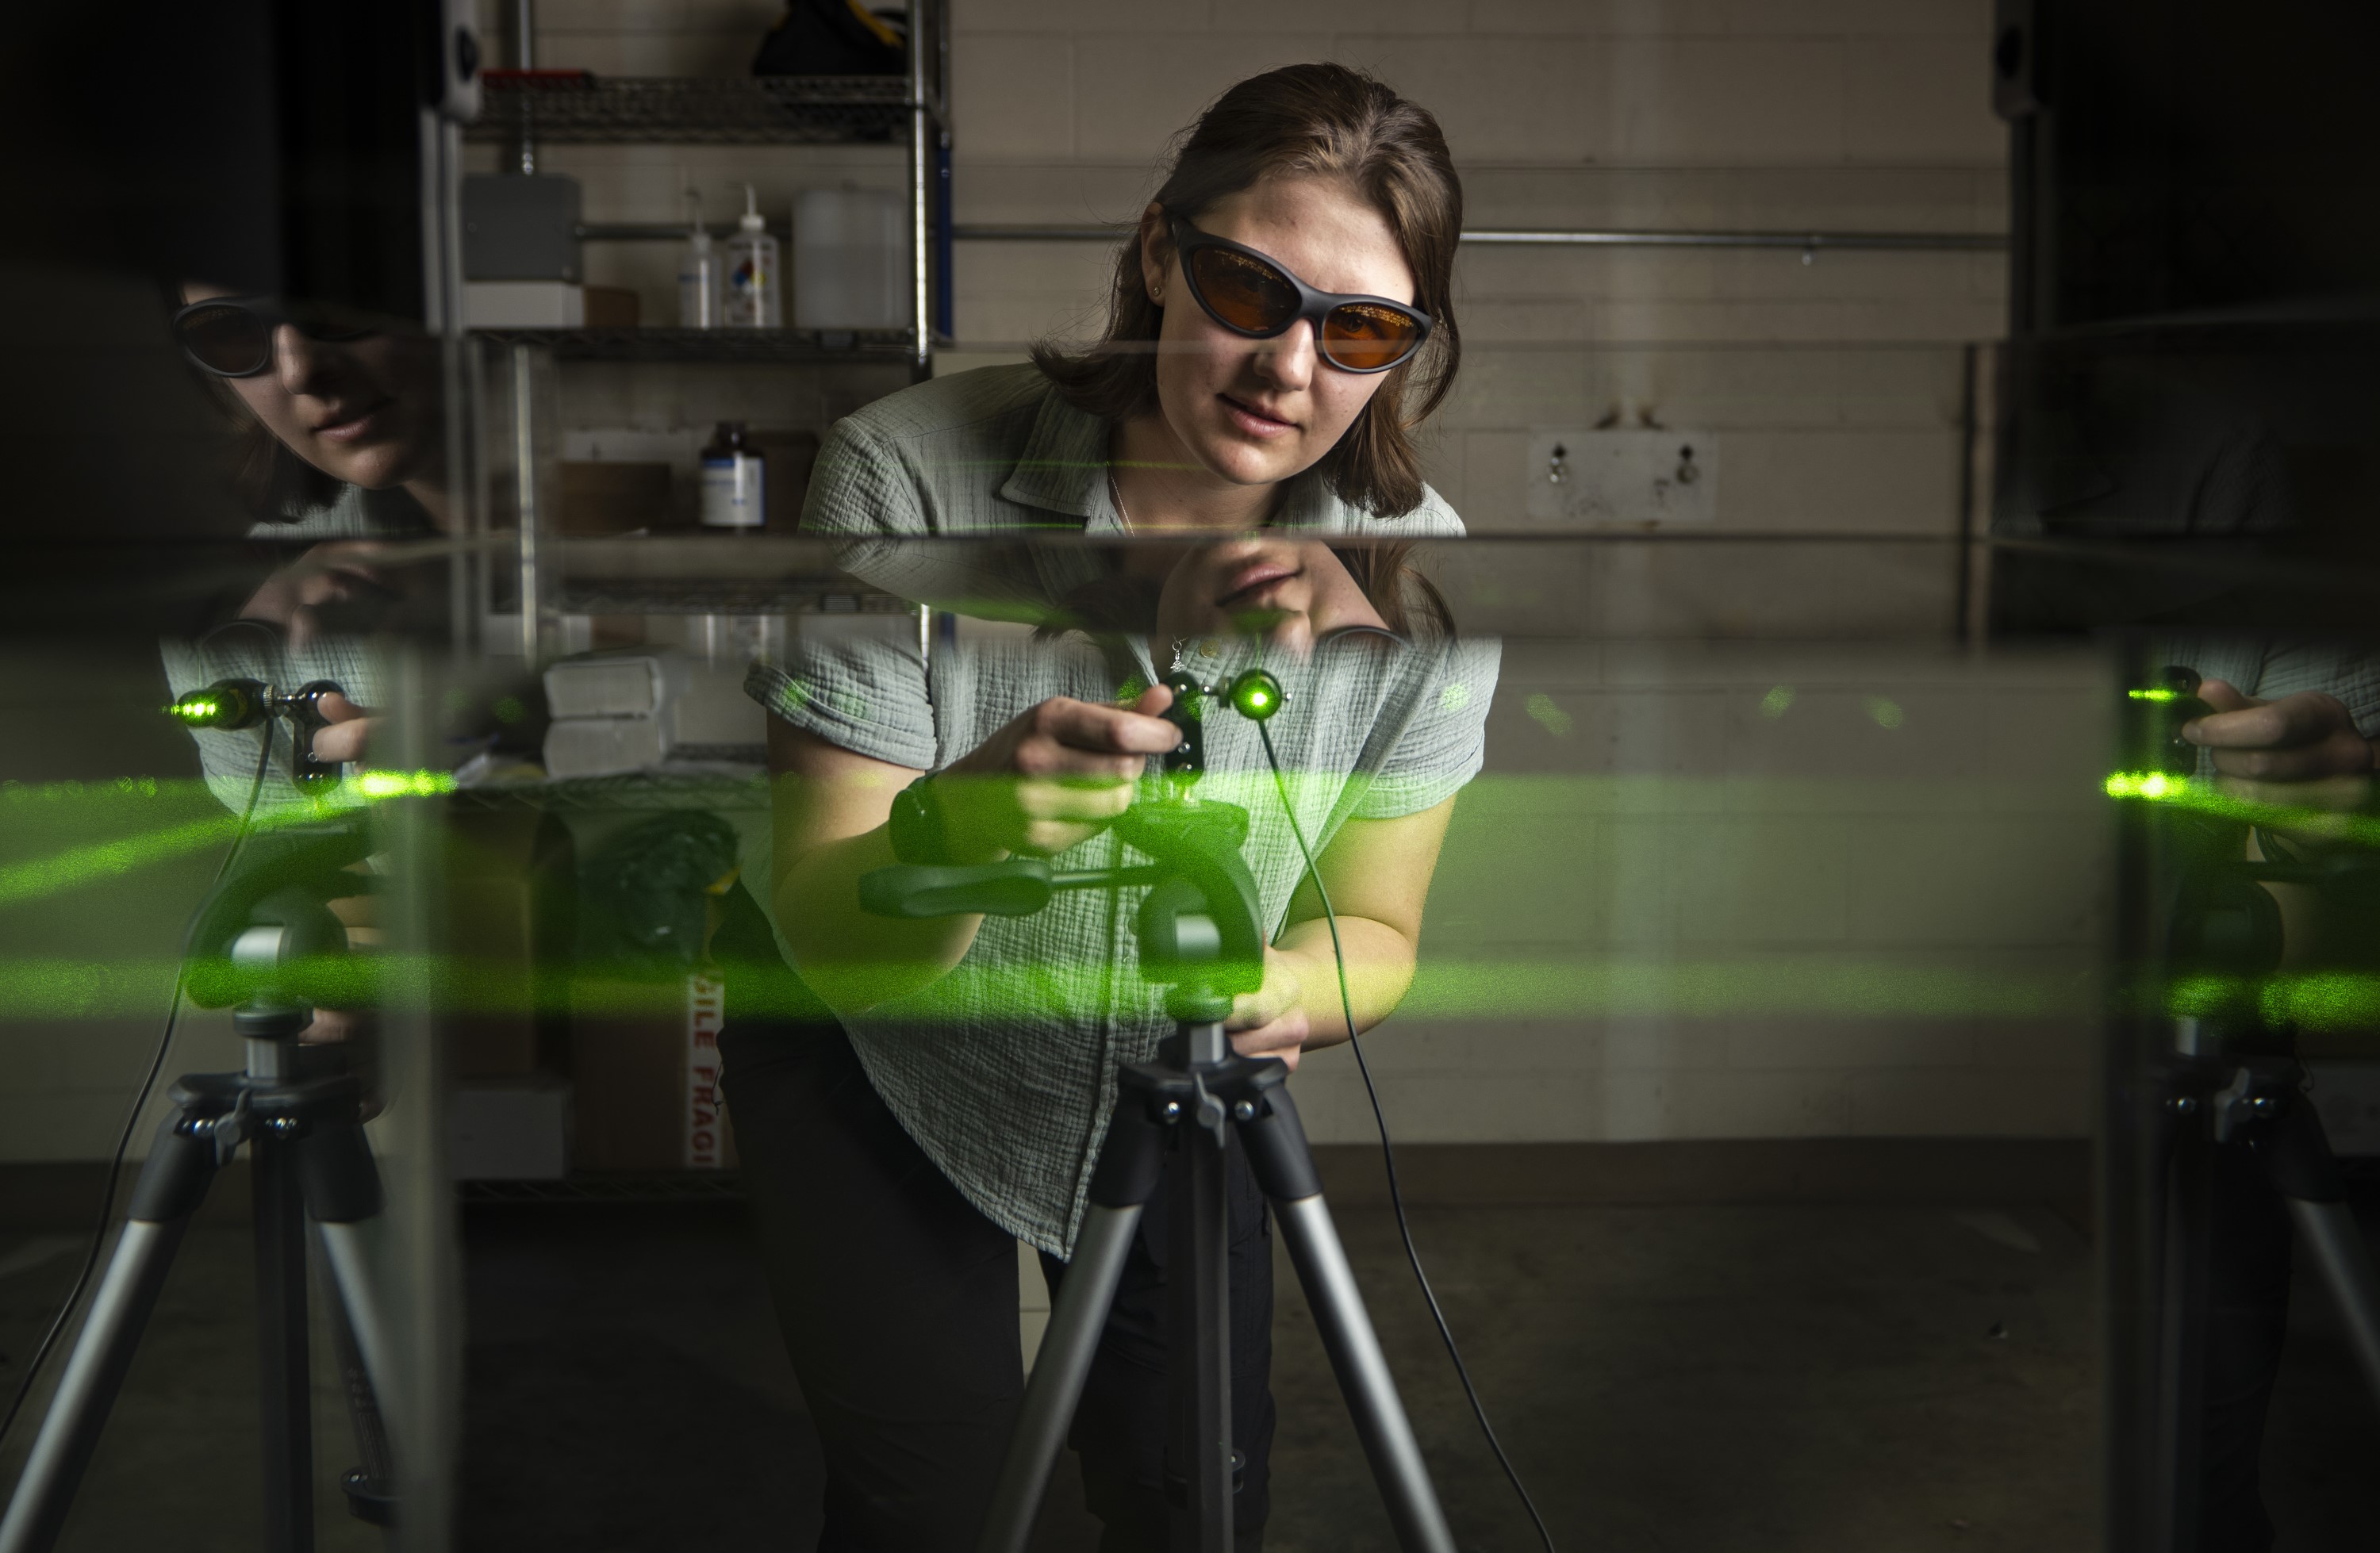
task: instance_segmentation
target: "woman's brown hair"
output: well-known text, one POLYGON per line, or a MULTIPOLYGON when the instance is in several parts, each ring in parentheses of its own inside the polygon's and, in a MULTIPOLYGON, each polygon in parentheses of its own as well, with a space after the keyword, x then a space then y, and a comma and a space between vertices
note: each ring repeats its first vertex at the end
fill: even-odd
MULTIPOLYGON (((1361 70, 1328 63, 1285 67, 1241 81, 1218 99, 1189 131, 1154 200, 1171 215, 1194 221, 1211 204, 1270 176, 1310 176, 1342 181, 1384 216, 1416 281, 1415 307, 1433 320, 1429 341, 1415 358, 1390 370, 1365 410, 1313 470, 1344 502, 1376 516, 1399 516, 1420 505, 1425 482, 1410 433, 1449 394, 1459 364, 1460 339, 1451 294, 1452 261, 1462 224, 1462 192, 1442 133, 1430 114, 1361 70)), ((1032 358, 1071 405, 1106 419, 1123 421, 1156 408, 1154 342, 1159 338, 1163 309, 1150 299, 1143 276, 1141 235, 1136 229, 1119 252, 1104 335, 1087 351, 1070 352, 1047 341, 1036 346, 1032 358)))
MULTIPOLYGON (((233 443, 227 462, 227 479, 236 496, 261 521, 286 525, 335 503, 343 489, 343 481, 306 462, 281 442, 242 402, 227 380, 186 361, 188 372, 230 429, 233 443)), ((181 280, 164 280, 159 283, 168 320, 184 309, 187 293, 181 280)))

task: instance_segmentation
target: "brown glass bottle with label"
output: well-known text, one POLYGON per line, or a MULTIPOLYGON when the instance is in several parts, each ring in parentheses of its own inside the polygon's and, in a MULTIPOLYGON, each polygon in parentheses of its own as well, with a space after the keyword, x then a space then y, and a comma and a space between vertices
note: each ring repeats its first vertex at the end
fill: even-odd
POLYGON ((744 422, 720 422, 710 443, 700 451, 699 522, 706 532, 757 534, 766 524, 765 464, 759 448, 753 446, 744 422))

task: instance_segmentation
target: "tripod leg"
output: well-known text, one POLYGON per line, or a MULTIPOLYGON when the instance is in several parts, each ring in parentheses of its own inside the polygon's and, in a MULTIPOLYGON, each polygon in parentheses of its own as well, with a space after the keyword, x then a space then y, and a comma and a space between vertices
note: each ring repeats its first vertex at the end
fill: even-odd
POLYGON ((1272 1088, 1264 1095, 1264 1110, 1239 1126, 1257 1180, 1274 1205, 1275 1213, 1401 1547, 1415 1553, 1455 1553, 1455 1545, 1327 1207, 1293 1103, 1283 1089, 1272 1088))
POLYGON ((1090 1203, 1074 1246, 1074 1254, 1043 1338, 978 1547, 979 1553, 1025 1553, 1058 1450, 1062 1445, 1114 1297, 1145 1203, 1161 1171, 1164 1129, 1148 1116, 1145 1099, 1129 1092, 1120 1097, 1089 1191, 1090 1203))
POLYGON ((376 1397, 388 1397, 393 1377, 387 1353, 387 1329, 376 1286, 370 1273, 362 1225, 348 1223, 321 1223, 317 1226, 345 1328, 356 1348, 363 1377, 376 1397))
POLYGON ((2359 1362, 2375 1401, 2380 1401, 2380 1276, 2375 1276, 2372 1255, 2354 1220, 2345 1186, 2317 1115, 2303 1099, 2292 1098, 2254 1147, 2269 1180, 2287 1202, 2293 1224, 2307 1243, 2337 1303, 2359 1362))
POLYGON ((1064 1439, 1105 1324, 1141 1213, 1141 1205, 1107 1208, 1095 1205, 1087 1211, 1068 1269, 1038 1353, 978 1547, 980 1553, 1025 1553, 1057 1455, 1064 1439))
POLYGON ((188 1223, 217 1167, 212 1137, 186 1133, 190 1114, 178 1110, 162 1124, 132 1196, 127 1223, 97 1291, 0 1526, 0 1553, 36 1553, 54 1546, 188 1223))
POLYGON ((1184 1546, 1197 1553, 1231 1553, 1234 1521, 1231 1397, 1230 1232, 1225 1150, 1204 1128, 1187 1123, 1178 1128, 1175 1147, 1183 1156, 1170 1205, 1171 1240, 1167 1287, 1176 1421, 1174 1459, 1182 1464, 1188 1538, 1184 1546))
POLYGON ((390 1528, 394 1525, 393 1463, 378 1397, 356 1335, 356 1323, 332 1265, 328 1239, 319 1242, 323 1251, 318 1268, 333 1292, 330 1327, 337 1363, 360 1459, 358 1465, 344 1474, 341 1486, 353 1514, 368 1523, 390 1528))
POLYGON ((393 1395, 396 1379, 388 1353, 388 1329, 372 1270, 366 1225, 377 1219, 385 1200, 362 1126, 350 1121, 320 1124, 294 1146, 306 1208, 317 1226, 334 1286, 372 1389, 382 1399, 393 1395))
POLYGON ((308 1553, 313 1542, 310 1389, 304 1203, 289 1144, 262 1132, 250 1147, 257 1291, 265 1547, 269 1553, 308 1553))
POLYGON ((2344 1202, 2314 1202, 2289 1197, 2288 1204, 2294 1226, 2303 1237, 2335 1298, 2372 1395, 2380 1402, 2380 1276, 2375 1276, 2373 1256, 2355 1222, 2351 1208, 2344 1202))

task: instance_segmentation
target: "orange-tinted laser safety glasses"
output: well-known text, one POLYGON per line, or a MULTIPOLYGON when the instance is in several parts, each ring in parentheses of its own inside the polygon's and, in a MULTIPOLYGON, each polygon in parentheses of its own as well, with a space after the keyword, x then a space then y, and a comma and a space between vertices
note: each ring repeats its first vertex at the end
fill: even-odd
POLYGON ((1176 216, 1170 225, 1191 295, 1215 322, 1235 334, 1255 339, 1279 336, 1302 319, 1312 323, 1318 353, 1334 368, 1357 374, 1387 371, 1410 358, 1427 339, 1432 321, 1408 305, 1375 296, 1318 292, 1263 253, 1201 231, 1176 216))

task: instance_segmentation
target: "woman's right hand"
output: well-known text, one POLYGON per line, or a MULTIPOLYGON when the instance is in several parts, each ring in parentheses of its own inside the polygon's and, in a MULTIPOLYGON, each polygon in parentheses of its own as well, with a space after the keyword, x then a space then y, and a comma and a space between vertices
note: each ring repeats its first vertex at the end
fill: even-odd
POLYGON ((1017 716, 936 779, 934 785, 954 858, 966 862, 990 861, 1014 851, 1052 856, 1094 835, 1129 807, 1148 756, 1168 753, 1181 743, 1181 730, 1160 715, 1172 705, 1172 693, 1161 686, 1145 692, 1129 709, 1053 697, 1017 716))
POLYGON ((323 695, 315 704, 328 724, 315 731, 311 751, 316 761, 330 763, 361 761, 367 758, 370 741, 382 719, 354 703, 342 694, 334 692, 323 695))

